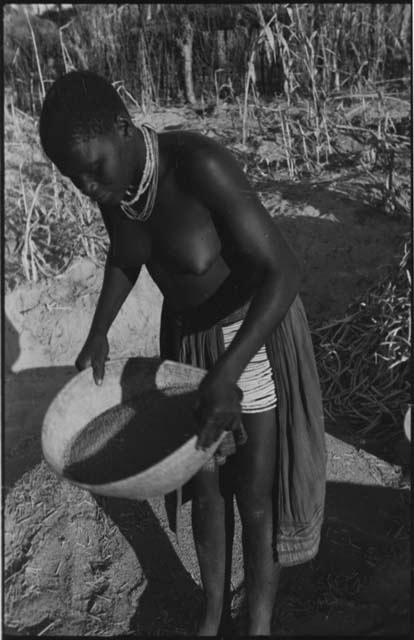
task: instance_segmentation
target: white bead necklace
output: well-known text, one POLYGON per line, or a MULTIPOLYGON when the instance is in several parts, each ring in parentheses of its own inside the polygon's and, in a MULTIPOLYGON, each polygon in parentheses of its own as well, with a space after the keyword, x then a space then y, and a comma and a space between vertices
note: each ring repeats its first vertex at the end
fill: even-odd
MULTIPOLYGON (((142 175, 135 194, 130 200, 122 200, 120 204, 122 211, 131 219, 143 222, 149 218, 152 212, 158 187, 159 161, 159 154, 158 137, 155 129, 147 124, 142 124, 137 127, 143 136, 146 152, 145 164, 142 175), (146 202, 144 206, 140 211, 136 211, 133 206, 147 190, 146 202)), ((125 196, 132 197, 131 189, 127 189, 125 196)))

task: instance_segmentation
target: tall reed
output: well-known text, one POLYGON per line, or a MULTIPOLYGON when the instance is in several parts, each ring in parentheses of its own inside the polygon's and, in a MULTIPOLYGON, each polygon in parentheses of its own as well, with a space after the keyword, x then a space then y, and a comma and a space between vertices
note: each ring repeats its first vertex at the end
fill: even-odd
MULTIPOLYGON (((116 81, 122 81, 129 92, 139 101, 149 105, 181 100, 186 95, 182 54, 178 44, 183 15, 190 21, 194 32, 193 71, 196 97, 207 100, 215 95, 215 71, 222 67, 237 97, 244 96, 246 85, 245 80, 254 51, 255 92, 263 98, 282 91, 290 101, 297 95, 312 94, 315 83, 324 94, 357 88, 362 91, 367 82, 375 83, 409 74, 411 66, 410 22, 411 5, 401 4, 308 3, 303 4, 215 5, 82 4, 74 5, 72 18, 63 30, 41 18, 32 15, 32 29, 40 45, 38 55, 41 67, 48 70, 46 84, 62 71, 62 34, 64 38, 64 66, 71 64, 78 68, 88 67, 116 81)), ((28 79, 32 73, 35 95, 37 83, 41 82, 36 57, 30 54, 26 37, 14 12, 7 11, 5 27, 6 83, 13 83, 17 96, 17 106, 27 105, 28 79)), ((35 100, 34 109, 39 109, 39 101, 35 100)))

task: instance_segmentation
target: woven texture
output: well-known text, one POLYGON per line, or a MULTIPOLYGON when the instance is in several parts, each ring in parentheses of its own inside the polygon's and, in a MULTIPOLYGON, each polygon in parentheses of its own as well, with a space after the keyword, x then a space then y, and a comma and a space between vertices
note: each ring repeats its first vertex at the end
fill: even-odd
POLYGON ((159 463, 167 456, 173 453, 195 434, 195 425, 193 410, 197 395, 196 391, 188 391, 185 386, 180 394, 168 395, 158 390, 152 390, 133 397, 126 403, 121 403, 102 413, 85 426, 73 442, 68 452, 64 473, 68 478, 92 485, 112 482, 130 477, 140 473, 159 463))
POLYGON ((205 374, 205 370, 154 358, 131 358, 108 361, 102 386, 95 385, 90 369, 81 372, 64 387, 52 403, 45 417, 42 430, 42 447, 45 458, 58 475, 62 475, 83 487, 99 494, 136 499, 144 499, 167 493, 187 482, 214 454, 220 443, 220 438, 206 451, 196 449, 197 423, 193 412, 198 387, 205 374))

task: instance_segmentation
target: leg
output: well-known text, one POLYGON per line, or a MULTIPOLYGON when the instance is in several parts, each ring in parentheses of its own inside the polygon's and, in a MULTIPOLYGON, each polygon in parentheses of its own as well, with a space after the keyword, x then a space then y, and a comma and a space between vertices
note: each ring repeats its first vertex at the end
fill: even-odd
MULTIPOLYGON (((234 518, 233 493, 230 497, 226 495, 225 500, 225 549, 226 549, 224 561, 224 580, 223 603, 222 614, 218 632, 220 636, 231 634, 232 625, 231 608, 231 599, 232 601, 231 590, 232 560, 232 552, 234 533, 234 518)), ((221 471, 225 471, 222 467, 221 471)))
POLYGON ((198 558, 205 599, 205 613, 198 632, 199 635, 217 635, 222 617, 228 607, 228 598, 225 592, 226 583, 229 582, 229 562, 226 546, 229 550, 231 568, 232 530, 233 512, 232 501, 226 500, 220 492, 219 468, 208 470, 202 469, 193 479, 194 494, 192 505, 192 520, 195 545, 198 558), (226 541, 229 537, 229 532, 231 537, 230 545, 226 541))
POLYGON ((236 497, 243 528, 243 545, 244 549, 249 620, 249 635, 270 635, 270 626, 280 572, 280 565, 273 560, 272 540, 273 536, 273 517, 272 490, 275 467, 276 429, 276 412, 272 410, 261 413, 243 415, 243 422, 248 435, 248 440, 245 446, 240 447, 235 455, 232 463, 236 466, 236 497))

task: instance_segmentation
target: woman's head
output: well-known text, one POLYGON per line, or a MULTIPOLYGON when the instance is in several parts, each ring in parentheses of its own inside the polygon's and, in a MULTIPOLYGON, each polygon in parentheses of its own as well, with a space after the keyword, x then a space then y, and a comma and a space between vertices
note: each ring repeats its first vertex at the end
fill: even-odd
POLYGON ((41 143, 47 155, 53 159, 53 155, 59 155, 62 143, 66 145, 72 141, 87 140, 98 135, 108 133, 112 130, 119 115, 130 118, 126 108, 117 92, 107 80, 98 75, 88 71, 72 71, 59 78, 48 91, 42 107, 39 127, 41 143))
POLYGON ((39 129, 41 143, 45 152, 63 174, 71 178, 75 185, 94 200, 105 202, 119 202, 131 182, 137 163, 133 146, 135 131, 126 107, 116 91, 107 80, 89 71, 73 71, 59 78, 49 90, 44 101, 40 118, 39 129))

